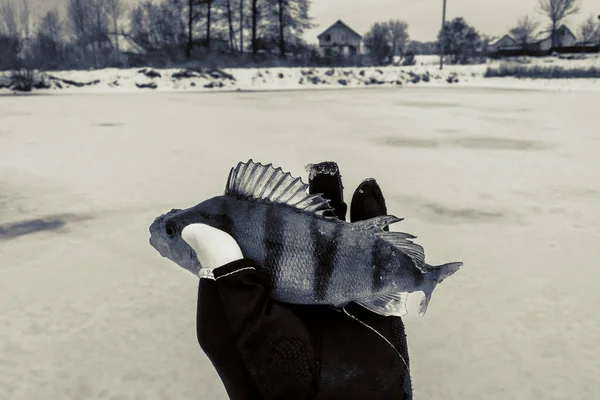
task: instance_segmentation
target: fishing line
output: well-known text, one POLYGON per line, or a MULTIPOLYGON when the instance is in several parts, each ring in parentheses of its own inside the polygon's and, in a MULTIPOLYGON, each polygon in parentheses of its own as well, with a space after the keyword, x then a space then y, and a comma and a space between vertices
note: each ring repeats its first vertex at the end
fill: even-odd
POLYGON ((390 341, 386 338, 374 328, 367 324, 348 312, 345 308, 344 306, 342 309, 346 315, 347 315, 364 326, 368 328, 374 332, 383 339, 383 340, 387 342, 390 347, 396 352, 403 362, 408 369, 408 365, 405 360, 401 354, 390 341))

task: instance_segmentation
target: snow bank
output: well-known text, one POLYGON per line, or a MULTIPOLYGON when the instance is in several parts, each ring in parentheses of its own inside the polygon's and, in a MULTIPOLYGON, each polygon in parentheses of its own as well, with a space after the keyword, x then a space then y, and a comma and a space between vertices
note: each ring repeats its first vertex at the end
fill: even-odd
MULTIPOLYGON (((201 91, 334 89, 373 86, 393 86, 398 87, 406 85, 489 87, 498 88, 562 90, 600 90, 600 79, 570 79, 564 80, 540 79, 484 78, 487 66, 496 67, 501 64, 538 65, 558 66, 568 68, 579 68, 600 67, 600 57, 573 55, 570 59, 555 57, 535 58, 517 58, 501 61, 491 61, 486 64, 461 66, 447 65, 440 71, 434 56, 420 56, 415 66, 399 66, 376 68, 256 68, 215 70, 203 69, 113 69, 51 72, 38 74, 39 83, 34 91, 55 92, 66 92, 70 91, 99 93, 103 92, 162 91, 201 91)), ((11 92, 9 75, 0 75, 0 92, 11 92)))

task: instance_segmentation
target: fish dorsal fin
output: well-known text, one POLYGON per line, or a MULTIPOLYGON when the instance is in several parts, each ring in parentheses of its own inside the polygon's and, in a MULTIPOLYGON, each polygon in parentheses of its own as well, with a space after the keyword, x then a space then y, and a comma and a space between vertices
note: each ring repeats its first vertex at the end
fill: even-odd
POLYGON ((413 261, 415 265, 422 273, 430 272, 425 263, 425 256, 423 247, 413 242, 412 239, 416 238, 415 236, 401 232, 383 232, 374 233, 379 237, 393 246, 399 249, 413 261))
POLYGON ((402 232, 390 232, 384 231, 384 228, 392 224, 402 221, 404 219, 391 215, 385 215, 376 217, 369 219, 352 223, 353 229, 360 229, 368 231, 400 250, 410 258, 414 263, 416 267, 424 273, 428 271, 425 262, 424 250, 423 247, 411 241, 417 236, 402 232))
POLYGON ((288 172, 283 172, 282 168, 275 168, 270 164, 264 165, 250 160, 246 162, 240 162, 236 167, 231 169, 224 194, 258 200, 266 200, 275 203, 284 204, 306 211, 321 215, 327 211, 333 211, 329 201, 317 194, 308 194, 309 185, 302 182, 301 177, 295 178, 288 172))

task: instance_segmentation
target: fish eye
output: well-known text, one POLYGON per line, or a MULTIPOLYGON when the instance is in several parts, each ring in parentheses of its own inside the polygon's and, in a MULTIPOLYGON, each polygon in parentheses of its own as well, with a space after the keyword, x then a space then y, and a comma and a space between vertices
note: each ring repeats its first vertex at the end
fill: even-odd
POLYGON ((170 222, 168 222, 165 226, 165 234, 166 232, 167 236, 172 237, 175 235, 176 231, 174 224, 173 224, 170 222))

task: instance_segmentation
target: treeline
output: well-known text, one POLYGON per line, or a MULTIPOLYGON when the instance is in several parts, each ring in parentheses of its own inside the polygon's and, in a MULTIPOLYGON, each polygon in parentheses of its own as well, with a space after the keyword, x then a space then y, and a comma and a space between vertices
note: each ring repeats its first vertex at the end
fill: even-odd
POLYGON ((474 62, 485 56, 489 38, 482 35, 472 26, 467 23, 464 18, 460 17, 447 22, 438 34, 438 40, 434 42, 426 42, 410 41, 409 26, 405 21, 395 20, 374 23, 364 37, 364 44, 375 64, 382 65, 392 64, 411 65, 415 63, 414 55, 439 55, 442 50, 447 57, 449 62, 462 64, 474 62))
MULTIPOLYGON (((318 65, 361 66, 394 64, 413 65, 415 55, 445 54, 448 62, 466 64, 485 60, 491 39, 477 30, 460 17, 447 22, 434 42, 418 42, 410 39, 409 26, 405 21, 395 20, 374 23, 364 35, 363 44, 368 53, 349 57, 338 54, 326 57, 319 54, 318 49, 303 40, 304 31, 314 27, 310 15, 310 0, 143 0, 128 8, 126 0, 67 0, 66 9, 62 13, 55 9, 34 20, 31 16, 28 0, 0 0, 0 70, 31 69, 43 70, 149 66, 161 67, 182 65, 194 61, 222 66, 318 65)), ((547 18, 549 32, 554 32, 567 17, 579 12, 579 0, 540 0, 538 11, 547 18)), ((510 32, 518 43, 525 43, 533 39, 540 23, 524 16, 510 32)), ((600 20, 590 16, 579 28, 579 35, 584 43, 600 43, 600 20)))
POLYGON ((146 63, 178 63, 194 59, 203 59, 212 54, 247 55, 276 54, 281 57, 315 53, 315 49, 302 40, 304 30, 313 27, 309 14, 310 0, 145 0, 129 8, 123 0, 68 0, 64 16, 56 9, 51 10, 35 22, 30 16, 28 0, 2 0, 0 8, 0 69, 34 68, 45 69, 95 68, 133 66, 146 63))

